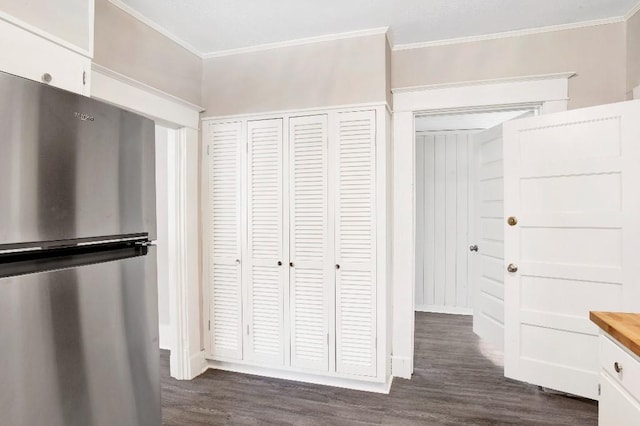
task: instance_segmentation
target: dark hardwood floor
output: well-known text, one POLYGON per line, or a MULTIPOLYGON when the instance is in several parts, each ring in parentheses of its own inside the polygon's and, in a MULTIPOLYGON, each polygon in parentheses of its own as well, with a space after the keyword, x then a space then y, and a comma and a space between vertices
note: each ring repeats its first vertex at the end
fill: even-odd
POLYGON ((169 425, 363 425, 373 424, 394 425, 574 425, 585 426, 597 424, 597 404, 592 401, 568 397, 540 391, 537 387, 503 378, 501 355, 482 344, 471 330, 471 317, 450 315, 416 313, 416 366, 412 380, 395 379, 390 394, 386 395, 210 370, 192 381, 182 382, 171 379, 168 374, 168 353, 161 354, 163 423, 169 425))

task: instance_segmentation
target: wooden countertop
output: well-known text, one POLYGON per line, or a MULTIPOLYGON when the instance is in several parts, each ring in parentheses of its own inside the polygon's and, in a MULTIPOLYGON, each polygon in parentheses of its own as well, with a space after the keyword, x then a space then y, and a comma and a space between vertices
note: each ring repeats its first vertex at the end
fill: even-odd
POLYGON ((590 317, 591 321, 598 325, 600 328, 613 337, 620 343, 638 356, 640 356, 640 314, 636 313, 608 312, 600 312, 590 311, 590 317))

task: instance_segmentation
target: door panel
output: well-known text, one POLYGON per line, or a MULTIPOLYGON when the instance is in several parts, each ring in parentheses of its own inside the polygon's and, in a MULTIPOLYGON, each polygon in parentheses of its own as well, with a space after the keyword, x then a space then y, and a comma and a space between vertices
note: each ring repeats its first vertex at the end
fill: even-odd
POLYGON ((250 121, 247 124, 248 148, 247 171, 248 196, 248 255, 245 272, 247 276, 247 342, 246 353, 247 359, 273 365, 282 365, 284 361, 284 292, 286 275, 283 264, 283 149, 283 119, 278 119, 250 121))
POLYGON ((369 376, 376 376, 376 260, 375 139, 375 111, 338 113, 334 151, 336 163, 335 188, 335 204, 336 308, 336 366, 339 373, 369 376))
POLYGON ((474 136, 473 142, 474 148, 475 168, 474 237, 472 243, 478 246, 478 251, 471 254, 470 261, 474 302, 473 331, 500 350, 504 347, 504 317, 503 240, 503 195, 502 124, 474 136))
POLYGON ((328 190, 327 186, 328 124, 327 115, 291 118, 289 123, 290 159, 290 244, 291 355, 291 366, 328 372, 329 364, 329 299, 334 277, 330 270, 331 266, 328 259, 329 240, 328 223, 328 190))
POLYGON ((148 255, 54 271, 10 277, 0 279, 0 340, 5 348, 0 365, 0 383, 10 391, 0 392, 0 424, 7 425, 151 425, 160 425, 160 400, 156 263, 154 247, 148 255))
POLYGON ((621 311, 640 311, 640 291, 637 283, 640 267, 635 257, 640 249, 640 222, 640 197, 637 193, 640 158, 640 122, 640 102, 627 102, 519 120, 505 124, 505 213, 518 219, 516 226, 505 225, 505 264, 517 265, 517 272, 505 274, 505 320, 507 344, 505 348, 505 376, 593 399, 598 399, 597 327, 587 319, 590 310, 621 311))
POLYGON ((242 359, 242 321, 241 246, 242 237, 241 226, 241 175, 242 127, 240 122, 220 124, 212 124, 209 128, 209 203, 211 221, 208 228, 210 232, 210 251, 209 255, 211 295, 210 316, 211 325, 210 338, 212 355, 228 358, 242 359))

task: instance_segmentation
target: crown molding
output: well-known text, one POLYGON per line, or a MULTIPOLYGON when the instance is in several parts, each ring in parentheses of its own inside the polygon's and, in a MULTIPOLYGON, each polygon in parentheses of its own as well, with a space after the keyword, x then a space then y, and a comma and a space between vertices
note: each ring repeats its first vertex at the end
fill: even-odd
POLYGON ((578 74, 574 72, 566 72, 562 73, 556 73, 536 75, 515 77, 510 77, 493 79, 457 82, 417 86, 406 87, 390 89, 393 94, 416 92, 427 90, 451 88, 493 84, 532 81, 556 79, 570 79, 578 74))
POLYGON ((640 2, 638 2, 635 6, 628 11, 624 18, 626 19, 624 20, 628 20, 632 17, 638 12, 640 11, 640 2))
POLYGON ((538 34, 559 31, 583 28, 609 24, 625 22, 625 17, 615 17, 603 19, 567 24, 550 26, 528 29, 504 32, 475 36, 461 37, 457 38, 414 43, 397 45, 392 49, 395 51, 441 46, 465 43, 492 40, 538 34))
POLYGON ((162 26, 156 23, 139 12, 123 2, 122 0, 107 0, 112 4, 139 21, 155 30, 171 40, 191 53, 202 59, 203 55, 200 51, 190 44, 177 36, 162 26))
POLYGON ((382 34, 387 34, 389 30, 389 26, 369 29, 325 35, 278 42, 264 44, 240 48, 216 51, 203 54, 203 58, 207 59, 233 55, 262 51, 294 46, 305 45, 338 40, 367 36, 382 34))

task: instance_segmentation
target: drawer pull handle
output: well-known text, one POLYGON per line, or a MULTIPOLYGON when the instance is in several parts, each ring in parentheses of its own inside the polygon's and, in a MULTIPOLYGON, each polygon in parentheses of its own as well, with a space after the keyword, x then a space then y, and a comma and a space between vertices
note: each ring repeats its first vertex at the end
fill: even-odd
POLYGON ((616 372, 617 373, 621 373, 623 369, 622 365, 617 362, 614 362, 614 369, 616 372))

